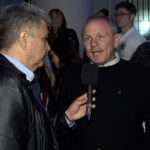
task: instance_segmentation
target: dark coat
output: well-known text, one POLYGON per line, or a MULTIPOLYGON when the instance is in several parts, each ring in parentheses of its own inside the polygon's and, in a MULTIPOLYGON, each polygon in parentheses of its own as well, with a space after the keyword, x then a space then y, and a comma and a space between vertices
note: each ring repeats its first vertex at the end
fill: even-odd
MULTIPOLYGON (((150 148, 149 144, 150 134, 150 99, 149 88, 150 84, 149 79, 149 74, 146 70, 141 68, 138 66, 132 65, 128 62, 121 60, 119 63, 113 66, 99 68, 99 77, 96 89, 96 109, 92 111, 92 116, 89 122, 86 117, 77 123, 77 127, 75 131, 70 136, 67 140, 71 142, 66 142, 64 138, 61 145, 63 150, 114 150, 149 150, 150 148), (142 123, 145 122, 146 126, 146 131, 143 130, 142 123)), ((86 87, 83 86, 81 82, 81 66, 68 69, 63 77, 65 81, 60 98, 61 103, 60 108, 64 109, 69 105, 74 98, 78 96, 82 93, 86 91, 86 87)))
MULTIPOLYGON (((54 131, 53 126, 47 113, 40 104, 40 103, 36 101, 32 93, 31 87, 31 83, 26 80, 25 75, 18 70, 1 55, 0 56, 0 150, 54 150, 58 150, 56 138, 54 131)), ((59 129, 64 127, 63 133, 68 128, 65 122, 64 117, 57 117, 59 121, 55 123, 56 130, 61 136, 59 129)))

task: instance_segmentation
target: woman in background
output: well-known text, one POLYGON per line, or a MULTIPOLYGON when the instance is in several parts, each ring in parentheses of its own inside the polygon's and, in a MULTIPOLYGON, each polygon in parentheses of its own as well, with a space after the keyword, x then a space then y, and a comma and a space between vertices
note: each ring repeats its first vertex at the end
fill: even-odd
POLYGON ((63 13, 60 9, 54 8, 56 9, 52 9, 49 11, 49 15, 51 19, 51 21, 52 21, 49 35, 48 39, 52 49, 53 50, 55 51, 57 48, 57 51, 61 51, 61 47, 58 45, 66 40, 66 39, 70 41, 69 43, 65 43, 67 44, 71 44, 74 49, 78 54, 79 52, 79 43, 77 35, 74 29, 68 28, 67 29, 67 25, 65 17, 63 13))
POLYGON ((77 35, 74 29, 68 28, 67 29, 67 25, 65 17, 63 13, 60 9, 56 8, 55 9, 51 9, 49 12, 49 15, 51 19, 51 25, 49 34, 48 41, 51 47, 51 52, 50 50, 49 55, 51 62, 52 66, 55 76, 55 83, 53 89, 54 96, 56 101, 57 101, 63 80, 63 75, 65 68, 67 68, 73 65, 75 65, 79 63, 81 63, 81 59, 79 55, 79 43, 77 35))

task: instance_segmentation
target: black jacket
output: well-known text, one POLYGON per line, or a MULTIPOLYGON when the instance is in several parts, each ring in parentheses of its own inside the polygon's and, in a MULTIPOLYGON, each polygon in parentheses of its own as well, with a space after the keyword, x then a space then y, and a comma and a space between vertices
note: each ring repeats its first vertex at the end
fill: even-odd
POLYGON ((35 99, 32 93, 31 87, 31 83, 26 80, 25 75, 15 68, 4 56, 0 55, 0 150, 54 150, 58 150, 58 145, 54 131, 54 127, 56 129, 55 131, 60 135, 67 131, 68 127, 66 123, 62 113, 62 117, 55 117, 55 124, 53 120, 54 119, 50 119, 47 113, 35 99))
MULTIPOLYGON (((149 143, 150 135, 150 102, 149 85, 150 87, 149 73, 144 69, 139 66, 132 65, 128 62, 121 60, 119 63, 113 66, 99 68, 98 79, 96 90, 96 109, 92 111, 92 116, 89 122, 86 117, 79 121, 75 131, 71 134, 69 138, 63 140, 61 145, 63 150, 99 150, 141 150, 150 149, 149 143), (145 122, 146 127, 146 131, 143 130, 142 123, 145 122), (70 143, 65 141, 70 140, 70 143)), ((78 66, 67 69, 64 78, 65 81, 60 98, 61 103, 60 108, 65 109, 71 102, 71 100, 78 96, 86 91, 86 87, 83 86, 81 82, 81 66, 78 66)))

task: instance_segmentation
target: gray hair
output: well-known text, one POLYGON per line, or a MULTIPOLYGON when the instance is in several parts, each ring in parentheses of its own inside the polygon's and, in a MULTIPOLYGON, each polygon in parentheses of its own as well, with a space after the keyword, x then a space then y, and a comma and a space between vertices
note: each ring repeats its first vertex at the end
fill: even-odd
POLYGON ((26 28, 31 30, 32 28, 38 26, 43 20, 49 27, 50 23, 50 20, 48 14, 43 10, 33 5, 27 3, 24 3, 16 5, 11 5, 7 6, 1 10, 0 15, 0 49, 4 48, 8 48, 12 46, 16 41, 21 31, 26 28))
MULTIPOLYGON (((96 15, 94 15, 90 17, 89 17, 84 26, 84 29, 88 23, 95 20, 103 20, 107 22, 111 29, 113 35, 116 35, 114 34, 118 33, 118 28, 115 21, 111 18, 106 16, 100 15, 94 14, 96 15)), ((84 30, 83 31, 84 33, 84 30)))

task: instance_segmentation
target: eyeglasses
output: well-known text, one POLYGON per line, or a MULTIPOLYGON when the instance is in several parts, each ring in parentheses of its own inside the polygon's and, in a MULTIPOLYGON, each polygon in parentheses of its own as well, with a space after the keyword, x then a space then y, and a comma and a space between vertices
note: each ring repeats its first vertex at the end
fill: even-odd
POLYGON ((130 15, 130 13, 117 13, 115 14, 116 18, 118 16, 123 16, 130 15))

